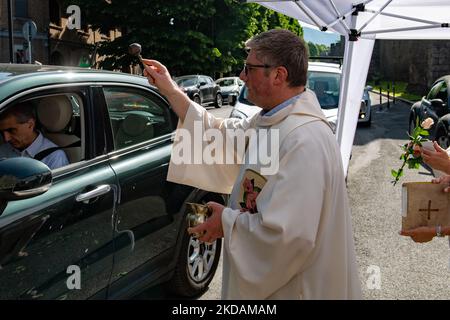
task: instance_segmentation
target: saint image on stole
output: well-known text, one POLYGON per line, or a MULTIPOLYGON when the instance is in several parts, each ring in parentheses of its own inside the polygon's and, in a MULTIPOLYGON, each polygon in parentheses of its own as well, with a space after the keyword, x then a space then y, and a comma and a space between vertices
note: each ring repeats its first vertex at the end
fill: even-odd
POLYGON ((241 207, 241 211, 244 212, 257 213, 256 199, 258 195, 261 191, 265 184, 267 180, 266 178, 257 172, 251 169, 246 169, 241 182, 239 196, 239 203, 241 207))

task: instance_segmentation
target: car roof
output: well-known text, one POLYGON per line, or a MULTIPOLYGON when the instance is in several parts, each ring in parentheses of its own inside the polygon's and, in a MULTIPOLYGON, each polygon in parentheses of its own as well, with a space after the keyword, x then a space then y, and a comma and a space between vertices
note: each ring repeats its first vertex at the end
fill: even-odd
POLYGON ((239 79, 239 77, 235 76, 231 77, 225 77, 217 79, 214 81, 219 81, 231 79, 239 79))
POLYGON ((334 63, 316 62, 309 62, 308 65, 308 71, 323 72, 338 73, 340 74, 341 73, 341 69, 339 64, 334 63))
POLYGON ((87 82, 115 82, 136 84, 153 88, 148 82, 147 78, 141 76, 118 72, 92 69, 73 67, 21 64, 12 64, 0 63, 0 103, 12 95, 37 87, 61 84, 73 84, 87 82))
POLYGON ((175 77, 175 79, 181 79, 190 78, 202 76, 210 77, 206 75, 185 75, 183 76, 175 77))

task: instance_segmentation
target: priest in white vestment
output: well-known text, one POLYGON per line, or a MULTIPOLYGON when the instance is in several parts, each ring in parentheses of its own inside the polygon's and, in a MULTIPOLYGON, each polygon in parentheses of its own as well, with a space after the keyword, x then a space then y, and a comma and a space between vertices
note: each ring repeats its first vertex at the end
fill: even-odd
MULTIPOLYGON (((214 212, 207 221, 189 232, 205 232, 200 241, 211 242, 222 236, 224 241, 222 299, 361 299, 361 288, 356 261, 351 219, 339 147, 314 93, 305 88, 308 62, 307 50, 303 41, 290 31, 279 29, 261 33, 245 43, 249 52, 241 77, 248 89, 248 99, 264 110, 250 119, 218 119, 190 100, 173 82, 167 69, 156 60, 145 60, 149 82, 157 86, 166 97, 179 117, 179 124, 167 180, 216 192, 231 193, 229 204, 225 207, 217 203, 208 203, 214 212), (200 123, 202 133, 212 129, 218 130, 225 137, 235 130, 254 130, 254 134, 246 139, 244 162, 214 164, 198 163, 178 163, 179 151, 180 136, 185 132, 194 134, 200 123), (274 163, 263 162, 262 145, 272 147, 269 153, 274 163)), ((216 139, 206 139, 200 142, 202 151, 216 139)), ((235 149, 227 148, 223 154, 233 153, 235 160, 240 158, 235 149)), ((197 143, 189 152, 196 152, 197 143)))

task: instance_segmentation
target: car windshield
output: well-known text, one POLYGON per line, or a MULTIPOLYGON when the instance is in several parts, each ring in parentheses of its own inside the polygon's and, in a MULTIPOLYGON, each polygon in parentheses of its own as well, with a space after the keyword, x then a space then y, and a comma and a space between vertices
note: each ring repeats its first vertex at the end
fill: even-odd
POLYGON ((255 105, 247 99, 248 97, 248 91, 246 86, 243 86, 238 99, 239 101, 240 102, 249 105, 255 105))
POLYGON ((221 87, 223 87, 235 85, 235 83, 234 79, 223 79, 225 80, 221 80, 216 83, 221 87))
POLYGON ((313 71, 309 71, 308 74, 307 87, 314 91, 318 99, 322 109, 333 109, 338 107, 339 100, 340 80, 340 73, 321 72, 313 71))
POLYGON ((180 86, 185 87, 193 86, 197 84, 197 78, 193 77, 195 78, 179 78, 174 81, 180 86))

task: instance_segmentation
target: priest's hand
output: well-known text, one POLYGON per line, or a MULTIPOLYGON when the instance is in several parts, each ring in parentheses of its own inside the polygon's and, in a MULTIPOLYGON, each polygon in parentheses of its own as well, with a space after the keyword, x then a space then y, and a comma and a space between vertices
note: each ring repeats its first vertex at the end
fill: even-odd
POLYGON ((151 85, 155 85, 160 91, 163 95, 168 96, 174 91, 178 89, 177 84, 173 81, 169 72, 167 68, 157 60, 145 59, 141 59, 145 65, 144 75, 146 76, 148 80, 151 85))
POLYGON ((218 238, 223 238, 222 218, 222 214, 225 207, 219 203, 213 202, 208 202, 207 205, 212 211, 211 216, 203 223, 197 226, 192 228, 188 228, 188 234, 197 233, 201 233, 205 232, 202 237, 199 238, 200 241, 210 243, 214 242, 218 238))
POLYGON ((145 65, 144 75, 147 77, 148 81, 151 85, 155 85, 164 96, 168 99, 173 109, 181 121, 184 121, 187 111, 191 103, 190 99, 172 79, 170 74, 168 70, 164 65, 159 62, 155 60, 147 59, 141 59, 145 65))
POLYGON ((428 242, 432 240, 436 234, 436 228, 434 227, 419 227, 414 229, 404 230, 400 231, 400 235, 406 236, 410 236, 413 240, 415 242, 423 243, 424 242, 428 242))
POLYGON ((446 150, 440 147, 438 143, 435 140, 433 143, 434 151, 426 148, 421 148, 421 154, 423 161, 434 169, 442 171, 450 175, 450 160, 446 150))
POLYGON ((446 175, 438 178, 432 179, 432 183, 438 184, 442 184, 444 187, 443 192, 450 192, 450 175, 446 175))

